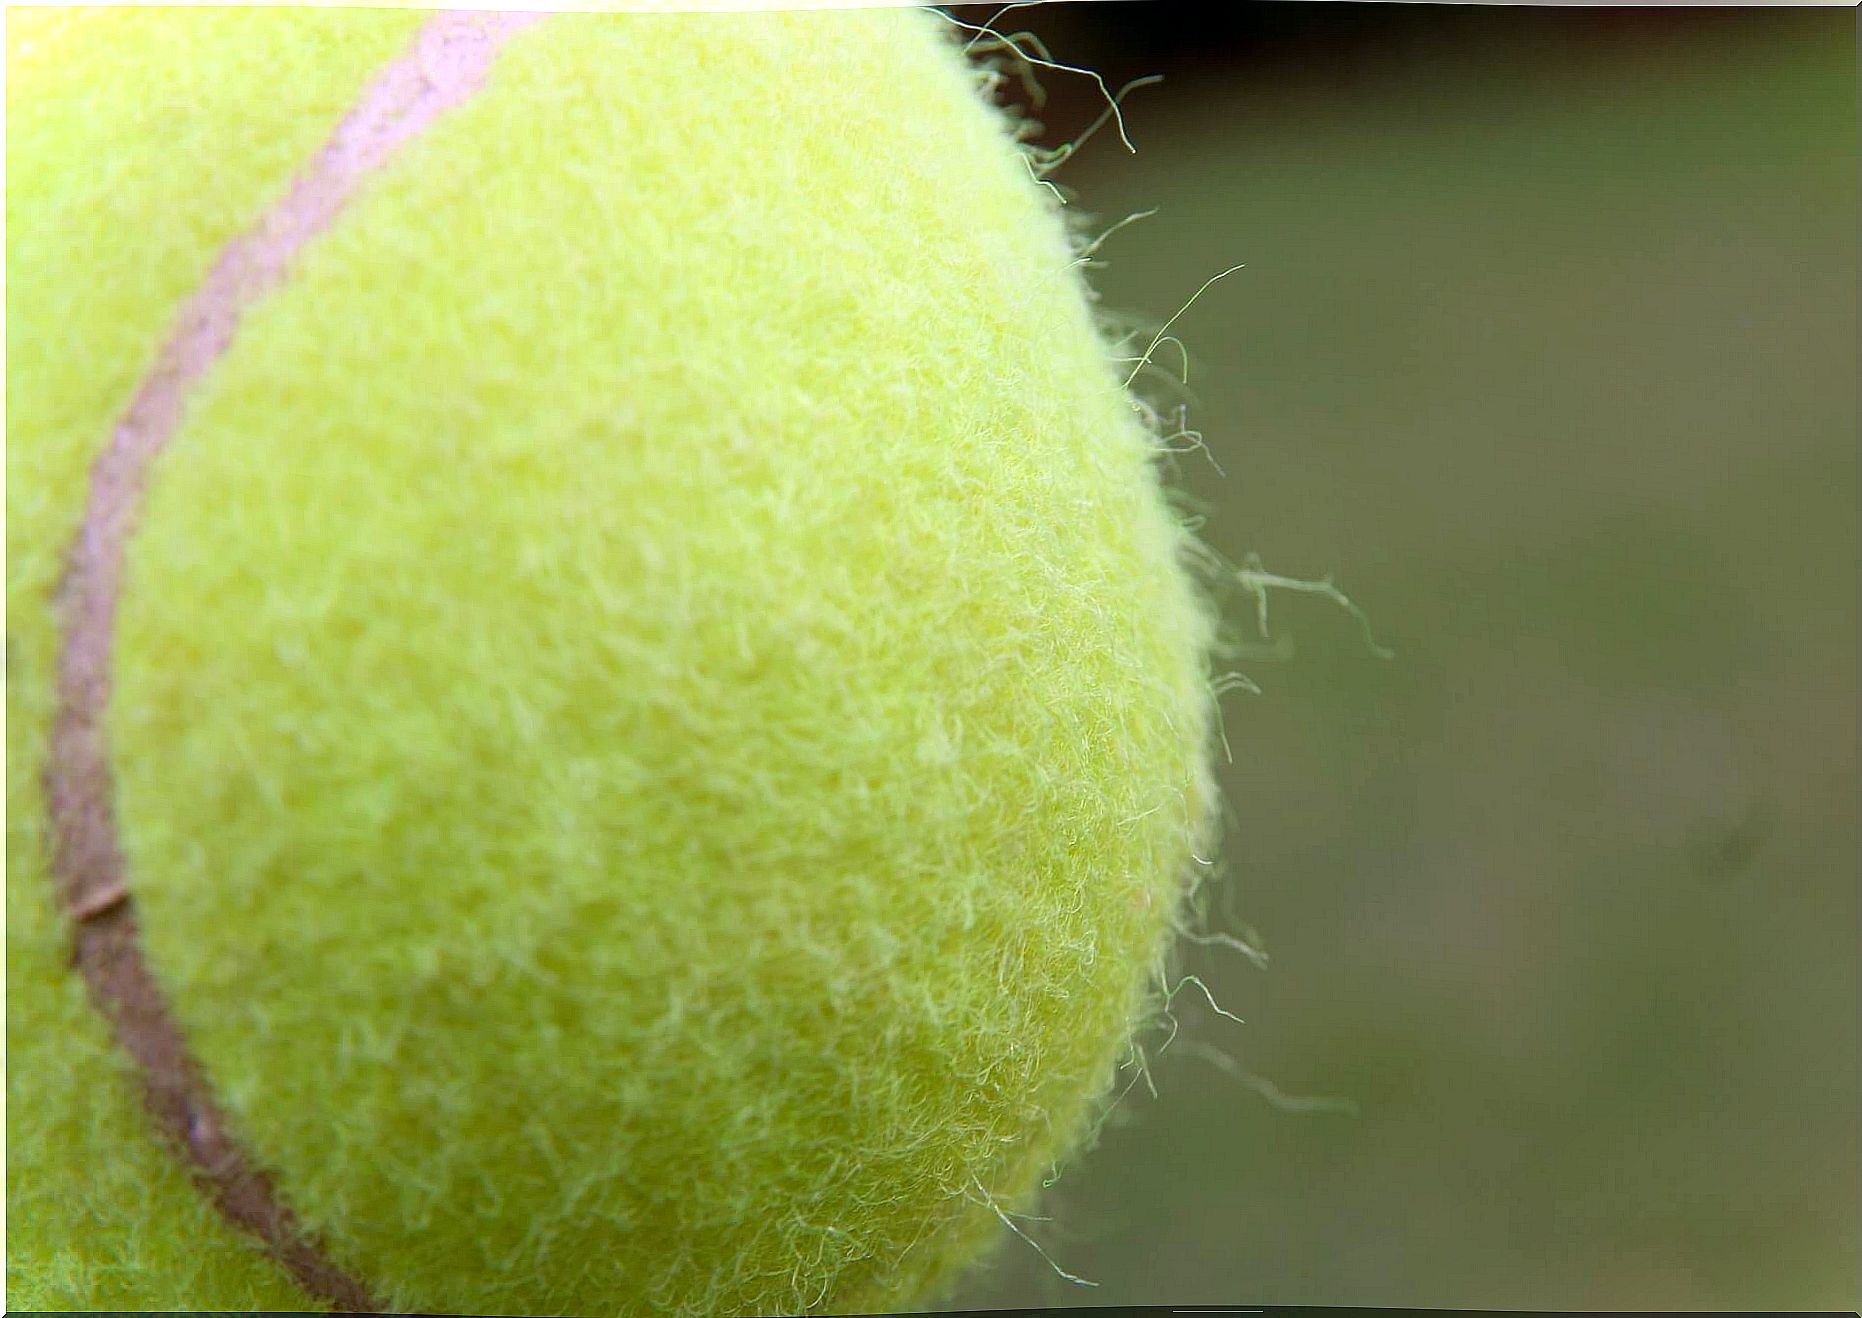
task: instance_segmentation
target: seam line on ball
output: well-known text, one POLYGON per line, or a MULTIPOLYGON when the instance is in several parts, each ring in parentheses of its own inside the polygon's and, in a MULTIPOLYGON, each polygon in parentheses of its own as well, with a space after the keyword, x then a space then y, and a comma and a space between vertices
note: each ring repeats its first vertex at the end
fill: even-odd
POLYGON ((506 42, 545 16, 538 13, 448 12, 425 21, 406 52, 380 70, 310 163, 253 226, 226 246, 200 286, 181 306, 160 352, 91 468, 83 517, 68 550, 56 601, 60 627, 55 710, 45 780, 51 828, 53 877, 73 938, 73 962, 122 1049, 140 1070, 147 1106, 158 1127, 188 1157, 197 1178, 224 1217, 254 1236, 307 1293, 341 1310, 371 1311, 386 1305, 329 1257, 282 1199, 271 1176, 238 1144, 145 958, 127 867, 118 836, 105 723, 116 618, 127 542, 134 530, 151 466, 179 428, 188 396, 232 344, 243 313, 282 284, 297 254, 331 225, 371 176, 443 116, 478 93, 506 42))

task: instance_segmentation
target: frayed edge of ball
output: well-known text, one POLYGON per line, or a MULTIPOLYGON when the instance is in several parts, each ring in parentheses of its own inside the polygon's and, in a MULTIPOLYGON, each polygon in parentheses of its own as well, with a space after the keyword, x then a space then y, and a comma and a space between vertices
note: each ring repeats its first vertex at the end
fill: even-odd
MULTIPOLYGON (((1133 212, 1109 223, 1074 204, 1075 195, 1051 177, 1087 140, 1110 128, 1129 152, 1137 151, 1123 107, 1127 95, 1162 78, 1137 78, 1114 91, 1097 71, 1063 63, 1031 32, 1007 33, 933 10, 946 23, 975 73, 979 98, 996 108, 1033 181, 1048 194, 1063 224, 1071 253, 1067 269, 1078 273, 1110 365, 1151 444, 1158 487, 1176 519, 1179 558, 1207 624, 1209 640, 1205 651, 1206 735, 1184 868, 1165 936, 1144 975, 1146 987, 1114 1070, 1083 1129, 1061 1150, 1028 1198, 1031 1203, 1095 1148, 1137 1088, 1159 1097, 1155 1061, 1171 1048, 1198 1057, 1283 1113, 1356 1115, 1356 1105, 1347 1097, 1288 1093, 1208 1040, 1185 1036, 1177 1008, 1180 998, 1235 1027, 1244 1023, 1198 975, 1186 969, 1192 948, 1215 948, 1265 971, 1271 961, 1260 934, 1228 910, 1215 911, 1216 897, 1232 898, 1235 889, 1223 842, 1238 833, 1240 817, 1216 781, 1217 758, 1233 763, 1222 703, 1233 694, 1264 694, 1243 666, 1259 661, 1278 662, 1292 658, 1290 638, 1269 631, 1269 596, 1278 592, 1321 596, 1356 619, 1370 654, 1390 659, 1364 610, 1328 576, 1301 578, 1269 570, 1257 554, 1233 563, 1201 537, 1206 512, 1181 487, 1178 460, 1194 456, 1226 475, 1203 433, 1191 424, 1188 379, 1192 356, 1173 326, 1214 285, 1246 267, 1237 263, 1213 273, 1162 323, 1104 308, 1086 272, 1103 267, 1102 249, 1119 232, 1156 214, 1156 209, 1133 212), (1040 147, 1041 70, 1091 78, 1105 101, 1105 109, 1078 135, 1057 147, 1040 147), (1019 84, 1027 103, 1022 108, 1005 103, 1004 88, 1019 84)), ((1017 1237, 1060 1281, 1085 1288, 1098 1283, 1069 1269, 1023 1225, 1050 1220, 1020 1211, 1029 1203, 1002 1204, 978 1183, 975 1200, 1005 1226, 995 1246, 1017 1237)))

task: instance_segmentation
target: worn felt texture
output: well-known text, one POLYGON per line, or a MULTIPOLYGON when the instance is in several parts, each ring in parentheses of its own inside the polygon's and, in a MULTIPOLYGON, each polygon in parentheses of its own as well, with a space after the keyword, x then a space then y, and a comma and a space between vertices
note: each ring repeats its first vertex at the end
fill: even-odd
MULTIPOLYGON (((1207 813, 1208 616, 1182 564, 1189 538, 1158 487, 1154 446, 1098 333, 1061 216, 936 17, 899 10, 778 15, 557 15, 510 39, 481 88, 385 163, 242 319, 151 470, 128 549, 114 631, 107 727, 117 829, 148 963, 240 1142, 331 1257, 394 1308, 468 1312, 711 1313, 911 1306, 955 1274, 1086 1137, 1149 1001, 1207 813)), ((56 593, 95 461, 194 288, 279 197, 428 15, 390 10, 10 12, 7 98, 8 1297, 10 1307, 304 1308, 314 1304, 251 1237, 223 1221, 145 1116, 139 1079, 70 965, 70 924, 56 903, 43 787, 61 643, 56 593)))

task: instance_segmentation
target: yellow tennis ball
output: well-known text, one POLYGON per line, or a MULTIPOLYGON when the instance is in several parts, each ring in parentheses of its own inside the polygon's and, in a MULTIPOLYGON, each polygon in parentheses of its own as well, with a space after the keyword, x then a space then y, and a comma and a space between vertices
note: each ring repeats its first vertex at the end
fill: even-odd
POLYGON ((1188 542, 1153 473, 1154 447, 1097 332, 1060 215, 939 19, 922 12, 551 17, 365 10, 12 11, 7 54, 8 1302, 17 1307, 372 1307, 463 1312, 714 1313, 906 1306, 953 1274, 1088 1132, 1150 993, 1207 809, 1207 615, 1181 562, 1188 542))

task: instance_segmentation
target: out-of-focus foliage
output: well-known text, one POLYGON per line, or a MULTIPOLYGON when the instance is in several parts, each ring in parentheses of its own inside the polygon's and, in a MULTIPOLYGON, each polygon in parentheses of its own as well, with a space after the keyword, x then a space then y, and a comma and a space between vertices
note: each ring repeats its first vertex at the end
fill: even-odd
MULTIPOLYGON (((1194 14, 1175 6, 1099 4, 1011 16, 1049 38, 1057 57, 1171 79, 1126 101, 1135 157, 1103 132, 1054 176, 1105 223, 1157 206, 1101 249, 1106 305, 1162 320, 1211 273, 1246 261, 1183 316, 1194 424, 1226 474, 1195 452, 1173 459, 1216 549, 1294 575, 1338 574, 1398 656, 1371 657, 1350 617, 1308 598, 1276 597, 1272 619, 1291 657, 1237 662, 1265 694, 1229 696, 1225 929, 1257 928, 1273 956, 1265 972, 1224 948, 1194 948, 1187 961, 1243 1026, 1182 995, 1183 1035, 1154 1062, 1158 1097, 1134 1088, 1095 1155, 1062 1182, 1030 1234, 1098 1290, 1073 1289, 1016 1239, 957 1300, 964 1305, 1211 1302, 1542 1307, 1851 1307, 1857 1269, 1857 247, 1854 22, 1842 11, 1680 15, 1315 5, 1334 16, 1291 33, 1238 23, 1203 42, 1138 39, 1194 14), (1278 1111, 1237 1073, 1357 1103, 1357 1117, 1278 1111)), ((1091 116, 1072 75, 1045 72, 1054 138, 1091 116)))

